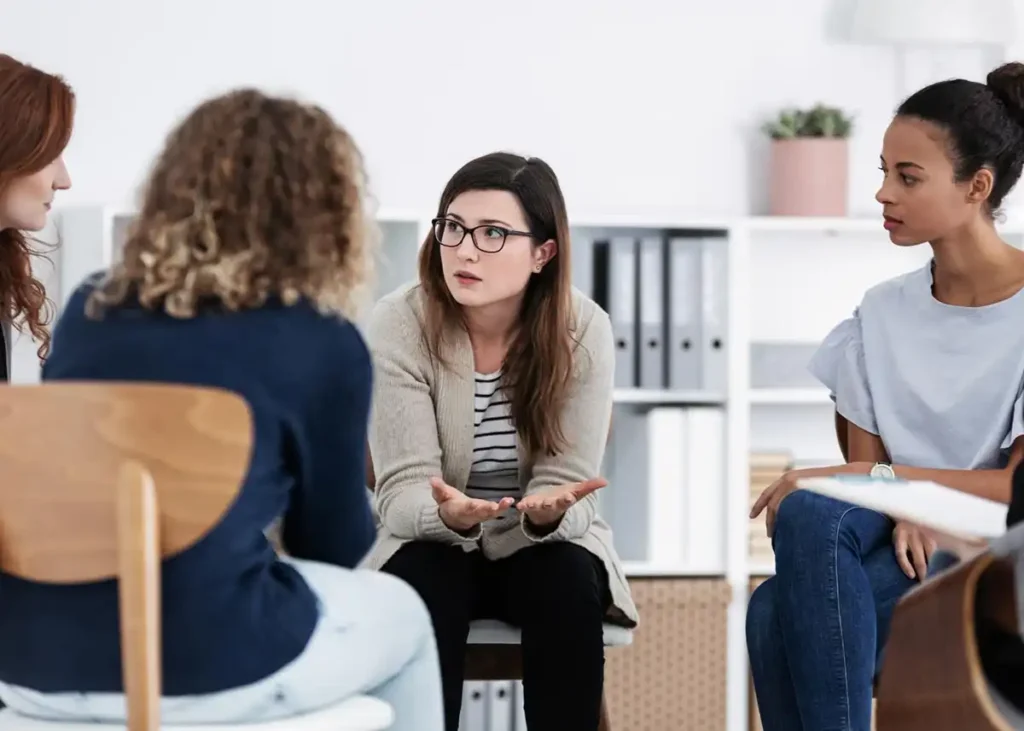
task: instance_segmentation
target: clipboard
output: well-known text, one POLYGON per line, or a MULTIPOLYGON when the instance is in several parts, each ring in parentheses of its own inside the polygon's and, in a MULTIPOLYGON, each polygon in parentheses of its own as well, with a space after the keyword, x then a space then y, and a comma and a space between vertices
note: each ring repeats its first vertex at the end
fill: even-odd
POLYGON ((979 539, 992 540, 1006 534, 1007 505, 963 492, 929 481, 912 481, 887 479, 856 475, 838 475, 831 477, 802 478, 797 481, 798 487, 842 501, 877 511, 898 520, 904 520, 953 537, 970 541, 979 539))

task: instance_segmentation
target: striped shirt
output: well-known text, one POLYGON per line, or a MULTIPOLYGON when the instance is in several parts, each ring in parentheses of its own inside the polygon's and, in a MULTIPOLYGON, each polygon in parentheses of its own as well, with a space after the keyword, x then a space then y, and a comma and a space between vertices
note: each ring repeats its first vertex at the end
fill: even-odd
POLYGON ((518 474, 517 440, 515 428, 511 420, 509 401, 500 383, 501 371, 490 374, 475 373, 475 419, 473 461, 466 492, 470 497, 498 501, 504 497, 512 497, 518 500, 521 496, 518 474))

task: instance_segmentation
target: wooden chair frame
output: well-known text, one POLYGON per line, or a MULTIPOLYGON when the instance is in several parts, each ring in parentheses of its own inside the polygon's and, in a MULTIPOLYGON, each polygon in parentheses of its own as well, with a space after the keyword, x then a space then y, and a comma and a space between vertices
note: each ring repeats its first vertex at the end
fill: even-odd
POLYGON ((1013 727, 997 708, 989 691, 981 661, 976 633, 976 622, 981 618, 1012 633, 1018 632, 1013 571, 1008 559, 999 559, 987 551, 938 574, 914 589, 899 602, 894 613, 884 660, 877 684, 877 728, 881 731, 1012 731, 1013 727))

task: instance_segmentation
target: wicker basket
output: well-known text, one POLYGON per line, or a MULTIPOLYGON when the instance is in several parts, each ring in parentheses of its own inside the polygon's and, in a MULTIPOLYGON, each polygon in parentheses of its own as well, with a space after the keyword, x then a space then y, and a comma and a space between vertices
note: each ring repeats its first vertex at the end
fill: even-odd
POLYGON ((613 728, 634 731, 716 731, 725 727, 726 685, 727 608, 732 591, 723 579, 645 578, 631 580, 631 590, 641 616, 641 623, 634 635, 633 646, 608 652, 606 663, 606 692, 613 728))

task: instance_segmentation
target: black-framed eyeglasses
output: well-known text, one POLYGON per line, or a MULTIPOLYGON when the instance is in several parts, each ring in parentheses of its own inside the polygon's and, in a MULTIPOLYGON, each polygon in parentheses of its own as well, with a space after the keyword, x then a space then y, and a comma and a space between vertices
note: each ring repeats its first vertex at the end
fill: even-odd
POLYGON ((432 224, 434 238, 441 245, 447 247, 456 247, 460 246, 468 232, 474 245, 480 251, 486 253, 497 253, 502 249, 509 236, 521 236, 536 238, 532 233, 511 229, 493 224, 483 224, 470 228, 454 220, 442 217, 433 219, 432 224))

